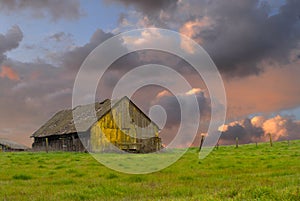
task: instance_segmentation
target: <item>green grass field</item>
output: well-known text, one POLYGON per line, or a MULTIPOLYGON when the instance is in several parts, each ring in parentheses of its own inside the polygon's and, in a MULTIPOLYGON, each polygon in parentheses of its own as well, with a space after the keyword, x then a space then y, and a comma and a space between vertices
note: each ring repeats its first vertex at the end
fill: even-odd
POLYGON ((115 172, 98 163, 93 157, 86 153, 0 153, 0 201, 45 200, 53 200, 57 201, 66 200, 193 200, 300 200, 300 141, 291 141, 290 146, 285 142, 276 142, 272 148, 267 143, 256 145, 252 144, 241 146, 237 149, 232 146, 220 147, 203 160, 198 160, 197 148, 192 148, 179 160, 171 166, 161 171, 145 175, 131 175, 115 172))

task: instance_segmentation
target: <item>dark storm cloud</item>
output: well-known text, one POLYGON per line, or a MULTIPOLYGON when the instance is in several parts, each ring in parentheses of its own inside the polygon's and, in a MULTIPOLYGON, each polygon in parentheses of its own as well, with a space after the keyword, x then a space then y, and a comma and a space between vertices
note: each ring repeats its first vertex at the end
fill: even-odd
POLYGON ((177 1, 178 0, 157 0, 153 1, 145 0, 108 0, 104 0, 107 2, 116 2, 121 3, 127 6, 133 5, 136 8, 146 13, 150 13, 159 10, 164 9, 171 6, 172 5, 176 5, 177 1))
POLYGON ((109 68, 111 72, 105 76, 103 77, 106 81, 107 86, 113 87, 121 78, 124 74, 133 69, 140 66, 150 64, 157 64, 167 66, 169 66, 181 73, 189 73, 192 69, 189 65, 189 64, 185 62, 180 58, 178 57, 165 52, 152 50, 140 50, 142 51, 133 52, 126 55, 120 58, 113 63, 109 68))
MULTIPOLYGON (((173 67, 175 69, 181 72, 189 72, 189 64, 185 62, 180 58, 171 54, 165 52, 152 50, 140 50, 142 51, 133 52, 123 56, 118 59, 111 65, 109 69, 114 73, 107 76, 107 84, 112 88, 122 76, 125 73, 134 68, 142 65, 151 64, 159 64, 173 67)), ((63 67, 73 71, 77 71, 80 67, 83 62, 90 53, 99 45, 106 40, 114 36, 114 34, 98 29, 91 37, 89 42, 82 46, 77 47, 71 50, 64 53, 58 58, 62 63, 63 67)), ((67 35, 64 33, 57 33, 49 37, 55 40, 60 40, 64 37, 67 35)), ((110 48, 127 48, 122 44, 121 40, 119 46, 110 48)))
POLYGON ((249 143, 257 141, 264 136, 264 131, 261 127, 257 127, 252 124, 250 119, 247 118, 240 122, 232 123, 232 124, 228 126, 227 130, 223 132, 220 139, 225 141, 225 143, 227 142, 232 143, 234 142, 236 138, 238 138, 240 143, 249 143))
POLYGON ((215 62, 221 71, 235 74, 240 76, 252 74, 257 74, 262 70, 259 66, 260 62, 270 59, 281 63, 285 63, 289 62, 289 56, 292 50, 298 47, 298 43, 300 39, 300 22, 298 17, 299 13, 300 1, 288 0, 286 5, 282 6, 278 14, 270 16, 267 8, 262 6, 258 6, 259 0, 248 0, 244 1, 232 0, 230 1, 219 1, 208 6, 208 17, 212 19, 212 27, 199 31, 195 38, 202 38, 203 45, 215 62))
POLYGON ((63 54, 60 59, 62 60, 63 66, 69 69, 72 69, 76 71, 79 69, 82 63, 92 50, 93 50, 100 44, 107 39, 113 36, 113 34, 111 33, 107 33, 100 29, 99 29, 95 31, 95 32, 92 36, 89 42, 83 46, 77 47, 74 49, 70 51, 63 54))
MULTIPOLYGON (((216 64, 220 71, 229 76, 244 76, 261 73, 264 69, 261 62, 269 61, 284 64, 290 62, 289 57, 292 50, 299 48, 300 36, 300 13, 299 9, 300 5, 300 1, 296 0, 287 0, 285 5, 280 8, 278 13, 271 13, 271 7, 267 2, 263 3, 259 0, 214 0, 210 1, 204 0, 168 1, 163 2, 159 1, 153 7, 149 5, 151 1, 126 1, 116 0, 116 2, 121 2, 127 5, 131 4, 146 16, 147 24, 165 28, 170 28, 183 33, 191 37, 204 47, 216 64), (153 11, 160 11, 159 14, 153 11)), ((124 14, 122 18, 127 17, 124 14)))
POLYGON ((6 58, 5 53, 9 51, 18 47, 23 38, 23 34, 21 30, 18 26, 15 25, 8 30, 6 34, 0 34, 0 63, 4 61, 6 58))
POLYGON ((80 8, 80 4, 78 0, 66 0, 62 1, 58 0, 41 0, 43 1, 35 0, 2 0, 0 6, 0 10, 8 14, 18 12, 18 13, 22 12, 26 10, 29 10, 33 17, 41 18, 42 17, 46 17, 46 15, 50 15, 51 19, 55 21, 59 19, 66 19, 71 20, 78 19, 82 14, 80 8))
POLYGON ((298 121, 294 121, 294 120, 290 118, 286 120, 286 130, 288 134, 287 136, 283 136, 279 137, 279 140, 295 140, 300 138, 300 122, 298 121))
POLYGON ((266 141, 269 140, 270 133, 274 141, 288 140, 292 140, 299 139, 300 135, 299 136, 300 128, 300 122, 295 120, 292 116, 282 116, 278 115, 270 118, 266 118, 262 116, 256 116, 251 119, 247 118, 241 121, 232 122, 224 126, 222 130, 223 130, 221 138, 220 138, 223 144, 229 144, 234 142, 237 136, 241 143, 246 143, 266 141))
MULTIPOLYGON (((144 14, 147 18, 148 21, 149 19, 150 24, 146 23, 144 23, 150 25, 148 26, 154 25, 160 27, 168 27, 168 25, 160 18, 161 16, 161 12, 165 10, 167 10, 171 12, 176 10, 178 0, 157 0, 153 1, 145 0, 104 0, 105 2, 110 3, 114 2, 123 4, 124 5, 128 7, 129 6, 133 6, 135 10, 140 12, 144 14)), ((124 13, 120 15, 120 17, 119 21, 122 22, 122 20, 126 15, 125 16, 124 13)))
POLYGON ((233 74, 241 76, 260 73, 262 69, 258 66, 260 62, 270 59, 282 63, 288 62, 290 52, 297 47, 300 37, 299 20, 297 17, 300 11, 294 8, 300 8, 300 1, 287 1, 287 4, 281 8, 280 13, 272 16, 268 16, 268 10, 264 7, 257 7, 259 1, 250 0, 242 1, 233 0, 235 1, 220 1, 214 5, 210 6, 209 17, 211 17, 215 23, 213 27, 199 32, 195 38, 203 38, 203 42, 204 47, 208 52, 220 70, 231 75, 233 74))

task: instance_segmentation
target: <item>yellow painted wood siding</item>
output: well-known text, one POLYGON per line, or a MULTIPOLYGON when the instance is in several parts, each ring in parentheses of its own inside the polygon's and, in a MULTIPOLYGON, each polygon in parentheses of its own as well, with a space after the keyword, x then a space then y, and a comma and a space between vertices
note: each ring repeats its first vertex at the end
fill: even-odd
POLYGON ((158 137, 158 130, 157 126, 150 121, 143 113, 126 99, 125 99, 113 107, 111 111, 104 116, 97 122, 92 126, 91 131, 91 150, 95 152, 109 150, 111 149, 111 144, 114 145, 120 149, 139 149, 140 141, 143 139, 147 139, 153 137, 158 137))

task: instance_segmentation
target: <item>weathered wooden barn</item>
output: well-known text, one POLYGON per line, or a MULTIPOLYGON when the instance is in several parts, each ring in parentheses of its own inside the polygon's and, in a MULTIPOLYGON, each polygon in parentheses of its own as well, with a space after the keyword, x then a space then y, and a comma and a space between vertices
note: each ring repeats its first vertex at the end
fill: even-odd
POLYGON ((4 152, 17 151, 24 151, 29 150, 29 147, 26 146, 10 140, 6 139, 0 139, 0 152, 4 152))
POLYGON ((106 152, 120 150, 137 153, 147 153, 157 151, 161 149, 161 139, 159 136, 159 127, 146 115, 127 97, 124 97, 118 101, 113 103, 108 99, 100 103, 92 104, 96 112, 97 120, 91 124, 75 128, 73 116, 74 109, 78 115, 76 123, 84 123, 89 119, 91 105, 79 106, 73 109, 63 110, 57 113, 31 136, 34 137, 33 150, 40 151, 40 150, 53 151, 78 151, 101 152, 106 152))

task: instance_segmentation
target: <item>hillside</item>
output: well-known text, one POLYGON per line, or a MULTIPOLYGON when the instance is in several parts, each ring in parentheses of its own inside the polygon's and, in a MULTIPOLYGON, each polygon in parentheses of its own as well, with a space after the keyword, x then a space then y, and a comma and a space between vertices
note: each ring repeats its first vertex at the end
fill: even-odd
POLYGON ((146 175, 130 175, 116 172, 106 168, 100 164, 88 154, 82 153, 0 153, 0 200, 120 200, 281 200, 300 200, 300 141, 291 141, 289 146, 287 142, 276 142, 272 148, 266 143, 256 145, 252 144, 240 146, 237 150, 232 146, 222 146, 215 150, 204 160, 198 160, 197 148, 191 148, 181 159, 171 166, 159 172, 146 175))

